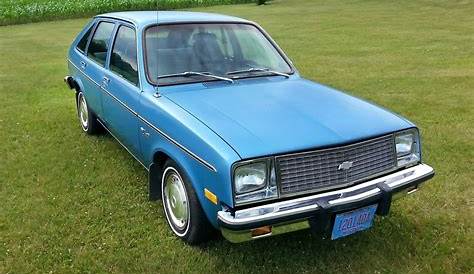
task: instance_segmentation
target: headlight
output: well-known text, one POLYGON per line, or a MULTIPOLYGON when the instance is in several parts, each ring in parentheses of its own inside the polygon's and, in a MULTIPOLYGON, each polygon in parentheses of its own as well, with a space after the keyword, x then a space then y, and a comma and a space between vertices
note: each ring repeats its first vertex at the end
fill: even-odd
POLYGON ((421 158, 420 149, 420 144, 418 131, 416 129, 413 129, 398 133, 397 133, 395 137, 395 141, 397 157, 397 164, 399 167, 413 164, 419 162, 421 158))
POLYGON ((234 182, 235 200, 236 204, 240 204, 262 200, 277 197, 276 177, 274 168, 270 159, 259 160, 259 161, 242 164, 237 166, 234 170, 233 180, 234 182))
POLYGON ((254 163, 241 166, 236 169, 234 174, 235 190, 236 194, 240 194, 249 192, 255 190, 259 189, 265 186, 266 180, 266 169, 267 167, 265 162, 261 162, 257 163, 254 163))

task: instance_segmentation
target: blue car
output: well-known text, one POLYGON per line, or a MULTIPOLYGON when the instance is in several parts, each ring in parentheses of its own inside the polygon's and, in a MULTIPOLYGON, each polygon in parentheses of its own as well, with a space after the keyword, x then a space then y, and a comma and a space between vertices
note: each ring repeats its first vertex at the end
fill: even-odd
POLYGON ((149 199, 162 201, 167 222, 175 235, 192 245, 208 240, 219 231, 231 242, 240 242, 310 228, 325 237, 336 239, 370 228, 376 215, 388 215, 393 199, 416 192, 422 183, 435 175, 433 169, 422 162, 419 129, 408 120, 383 108, 323 85, 302 78, 292 63, 263 29, 253 22, 225 15, 188 12, 136 12, 103 13, 91 20, 73 42, 68 52, 69 75, 63 80, 75 93, 77 112, 82 129, 87 135, 107 130, 149 173, 149 199))

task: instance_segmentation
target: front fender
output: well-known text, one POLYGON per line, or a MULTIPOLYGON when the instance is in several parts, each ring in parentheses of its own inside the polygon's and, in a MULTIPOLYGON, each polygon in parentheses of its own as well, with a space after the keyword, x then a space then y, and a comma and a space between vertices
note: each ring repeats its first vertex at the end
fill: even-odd
MULTIPOLYGON (((161 144, 156 147, 154 153, 166 154, 171 159, 176 162, 190 182, 209 221, 217 228, 217 212, 222 210, 222 204, 228 205, 232 205, 232 191, 229 173, 230 173, 230 166, 223 164, 216 166, 217 172, 211 170, 194 159, 177 147, 170 144, 161 144), (215 204, 206 198, 204 192, 205 188, 218 196, 218 203, 215 204)), ((150 196, 157 198, 161 196, 161 185, 162 167, 152 162, 149 169, 150 183, 150 196)))
POLYGON ((217 227, 217 212, 222 209, 222 205, 233 206, 233 199, 231 181, 231 167, 233 163, 240 160, 238 154, 218 136, 200 121, 165 97, 156 98, 151 91, 143 91, 141 98, 142 102, 139 117, 139 124, 145 134, 141 135, 142 157, 144 164, 150 168, 150 191, 150 199, 158 198, 160 186, 156 186, 156 181, 160 182, 161 175, 160 167, 155 165, 155 154, 165 155, 175 161, 187 175, 197 195, 203 209, 210 222, 217 227), (204 197, 205 189, 216 195, 218 199, 217 205, 204 197))

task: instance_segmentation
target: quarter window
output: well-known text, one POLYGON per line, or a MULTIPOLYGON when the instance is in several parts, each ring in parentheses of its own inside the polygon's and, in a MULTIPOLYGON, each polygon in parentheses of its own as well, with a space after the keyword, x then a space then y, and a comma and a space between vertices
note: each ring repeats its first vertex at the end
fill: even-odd
POLYGON ((109 46, 109 41, 111 37, 112 32, 114 28, 114 24, 109 22, 101 22, 98 26, 88 48, 88 56, 103 66, 105 65, 108 50, 109 46))
POLYGON ((80 51, 85 52, 87 44, 88 41, 92 31, 94 25, 91 25, 84 35, 83 36, 77 45, 77 47, 80 51))
POLYGON ((125 26, 121 26, 118 31, 116 37, 111 56, 110 63, 110 70, 118 74, 125 79, 129 81, 135 85, 138 85, 137 53, 135 33, 135 30, 129 27, 125 26))

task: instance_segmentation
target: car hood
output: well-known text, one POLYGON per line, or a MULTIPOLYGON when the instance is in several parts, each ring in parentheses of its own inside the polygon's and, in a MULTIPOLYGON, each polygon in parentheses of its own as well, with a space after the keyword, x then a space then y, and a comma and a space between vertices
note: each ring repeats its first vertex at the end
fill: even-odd
POLYGON ((333 89, 301 78, 280 80, 276 77, 242 80, 233 84, 221 83, 200 84, 185 91, 181 89, 165 93, 165 96, 190 113, 217 134, 235 150, 242 159, 291 152, 348 143, 384 134, 415 126, 406 120, 382 108, 375 105, 333 89))

